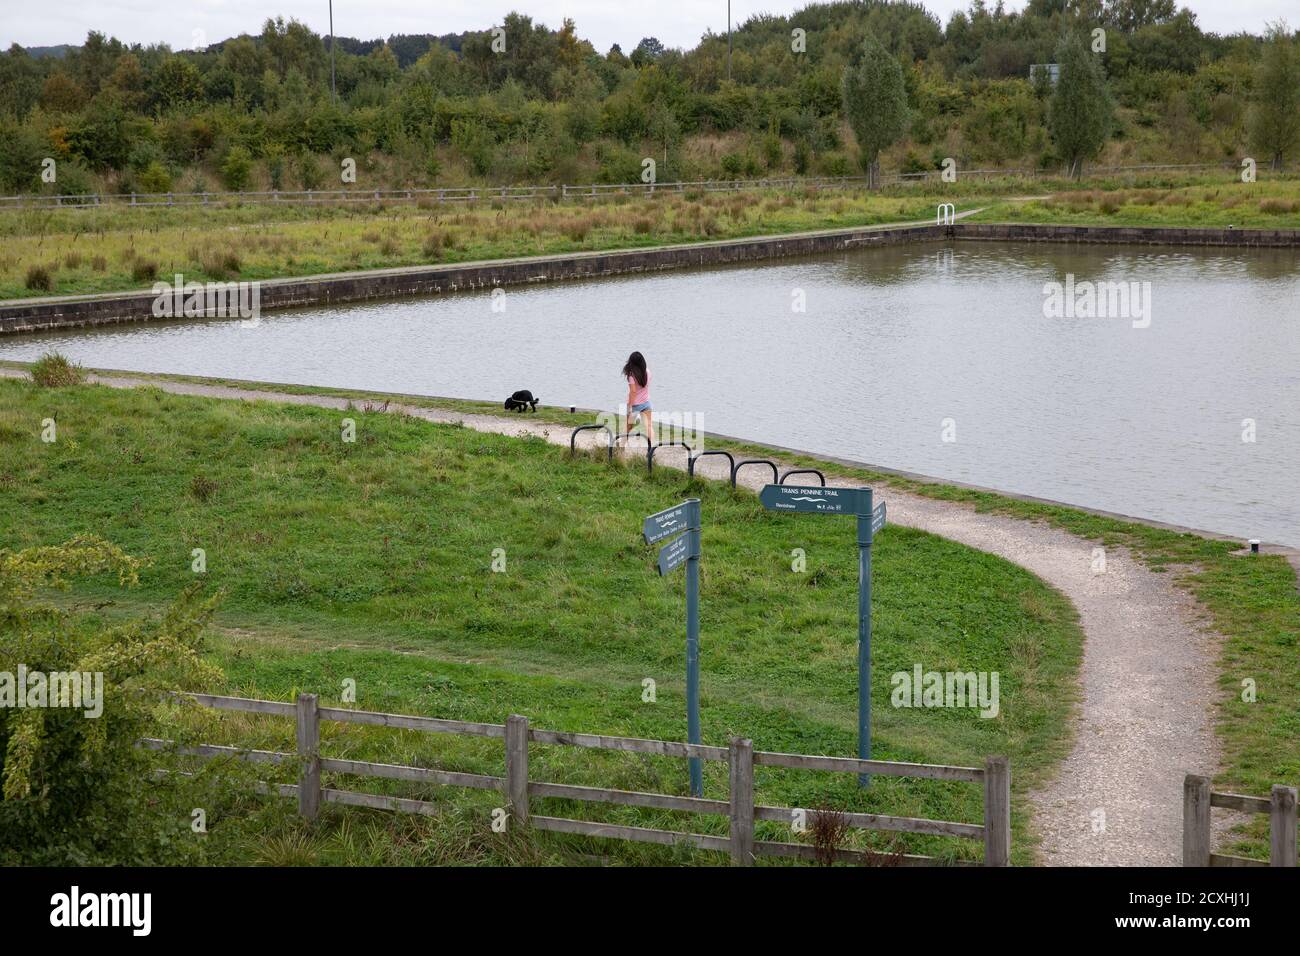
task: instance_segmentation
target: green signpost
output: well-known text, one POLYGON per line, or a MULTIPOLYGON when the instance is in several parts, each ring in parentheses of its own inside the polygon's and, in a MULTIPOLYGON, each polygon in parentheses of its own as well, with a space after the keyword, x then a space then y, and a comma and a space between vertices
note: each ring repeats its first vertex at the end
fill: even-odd
MULTIPOLYGON (((701 744, 699 704, 699 626, 698 622, 701 509, 699 499, 689 499, 681 504, 647 517, 643 524, 643 533, 646 543, 653 544, 684 531, 681 535, 660 549, 657 561, 658 572, 663 577, 682 565, 686 563, 686 623, 687 637, 686 664, 688 743, 701 744)), ((689 760, 691 792, 694 797, 702 796, 702 760, 692 756, 689 760)))
MULTIPOLYGON (((761 491, 760 500, 767 509, 781 511, 852 515, 857 517, 857 536, 859 556, 859 632, 858 653, 859 675, 859 758, 870 759, 870 723, 871 547, 874 534, 884 527, 886 518, 884 501, 873 509, 873 494, 870 488, 840 488, 768 484, 761 491)), ((863 774, 858 777, 861 785, 869 785, 869 775, 863 774)))

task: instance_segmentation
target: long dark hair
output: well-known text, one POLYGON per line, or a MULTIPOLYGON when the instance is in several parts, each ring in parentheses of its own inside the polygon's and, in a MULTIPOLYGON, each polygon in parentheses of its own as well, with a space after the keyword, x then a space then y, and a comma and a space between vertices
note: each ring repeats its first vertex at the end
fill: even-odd
POLYGON ((634 378, 639 387, 644 387, 647 383, 648 375, 645 357, 638 351, 633 351, 622 369, 622 373, 625 377, 634 378))

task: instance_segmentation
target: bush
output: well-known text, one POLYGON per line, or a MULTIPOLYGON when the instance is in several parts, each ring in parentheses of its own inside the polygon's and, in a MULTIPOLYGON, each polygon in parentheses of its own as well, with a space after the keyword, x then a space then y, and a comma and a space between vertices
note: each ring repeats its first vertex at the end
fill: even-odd
POLYGON ((136 584, 141 563, 100 538, 78 537, 62 545, 0 552, 0 671, 96 675, 81 706, 3 707, 0 716, 0 865, 89 866, 173 862, 190 847, 187 809, 171 796, 177 786, 160 780, 144 788, 150 765, 136 740, 153 734, 164 691, 209 684, 221 675, 200 660, 201 634, 215 609, 216 598, 201 600, 197 586, 189 590, 159 618, 107 625, 95 617, 75 615, 55 605, 38 602, 36 596, 51 588, 67 588, 69 578, 113 575, 122 587, 136 584))
POLYGON ((831 177, 844 177, 850 175, 851 165, 846 154, 839 152, 831 152, 823 155, 821 159, 822 170, 825 175, 831 177))
POLYGON ((148 260, 136 259, 133 264, 132 269, 132 275, 133 281, 141 283, 153 282, 157 279, 159 266, 156 262, 148 260))
POLYGON ((241 270, 242 263, 238 254, 232 250, 225 250, 205 255, 202 260, 202 270, 214 280, 223 281, 238 275, 241 270))
POLYGON ((25 285, 28 290, 36 291, 49 292, 53 290, 53 277, 54 267, 35 264, 28 268, 25 278, 25 285))
POLYGON ((60 353, 51 352, 43 354, 32 366, 30 372, 33 381, 40 387, 54 388, 82 384, 85 380, 85 371, 83 367, 72 362, 60 353))
POLYGON ((138 185, 141 192, 150 193, 167 193, 172 191, 172 177, 165 167, 159 162, 153 160, 138 176, 138 185))
POLYGON ((245 147, 236 145, 231 147, 227 153, 221 167, 221 174, 223 182, 228 190, 235 191, 241 191, 247 187, 251 175, 252 165, 252 155, 245 147))

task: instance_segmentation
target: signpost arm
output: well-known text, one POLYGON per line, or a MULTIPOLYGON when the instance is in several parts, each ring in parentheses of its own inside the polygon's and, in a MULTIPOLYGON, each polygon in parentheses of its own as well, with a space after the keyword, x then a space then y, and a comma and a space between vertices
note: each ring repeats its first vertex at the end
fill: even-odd
MULTIPOLYGON (((689 554, 686 564, 687 664, 687 702, 688 742, 695 744, 701 744, 699 700, 699 580, 701 518, 700 503, 698 499, 689 499, 687 503, 689 510, 688 520, 689 554)), ((689 760, 690 783, 692 796, 701 797, 703 792, 702 773, 702 759, 692 756, 689 760)))
MULTIPOLYGON (((871 488, 862 488, 859 493, 857 508, 857 532, 859 556, 859 628, 858 655, 859 673, 858 704, 858 757, 865 760, 871 757, 870 719, 871 663, 870 659, 871 617, 871 557, 873 508, 871 488)), ((870 785, 870 774, 859 774, 859 785, 865 787, 870 785)))

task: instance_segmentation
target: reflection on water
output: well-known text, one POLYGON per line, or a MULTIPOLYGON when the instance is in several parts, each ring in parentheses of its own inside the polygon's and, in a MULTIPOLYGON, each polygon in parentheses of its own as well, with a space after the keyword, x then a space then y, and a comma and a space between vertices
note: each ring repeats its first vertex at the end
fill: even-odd
POLYGON ((504 313, 492 311, 489 292, 268 314, 256 329, 231 321, 149 323, 0 339, 0 358, 29 359, 52 347, 94 366, 476 398, 503 398, 528 387, 547 404, 613 408, 627 395, 619 369, 631 349, 645 351, 652 369, 655 409, 694 413, 709 430, 971 483, 1207 529, 1300 545, 1300 507, 1295 494, 1300 463, 1300 262, 1294 250, 1237 251, 971 242, 890 247, 770 263, 508 289, 504 313), (1069 274, 1079 282, 1151 282, 1152 322, 1141 330, 1125 319, 1047 319, 1043 313, 1044 286, 1069 274), (1247 418, 1255 423, 1256 442, 1242 442, 1247 418), (942 441, 945 418, 956 441, 942 441))

